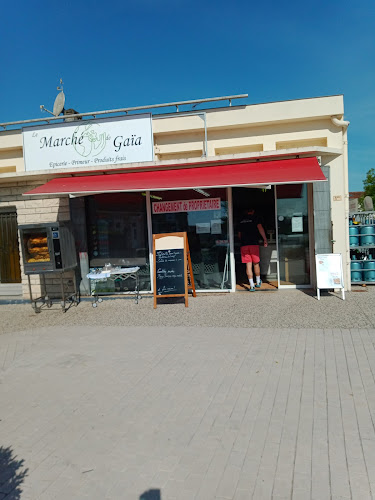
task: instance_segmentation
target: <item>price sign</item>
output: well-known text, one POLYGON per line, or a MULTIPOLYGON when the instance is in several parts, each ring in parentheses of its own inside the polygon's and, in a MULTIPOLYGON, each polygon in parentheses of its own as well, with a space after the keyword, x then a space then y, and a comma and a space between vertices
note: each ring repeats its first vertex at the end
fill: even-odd
POLYGON ((188 288, 193 289, 193 296, 196 296, 188 243, 186 231, 179 233, 166 233, 153 235, 154 278, 154 309, 157 305, 157 298, 166 297, 184 297, 186 308, 188 305, 188 288), (191 286, 188 285, 188 271, 191 283, 191 286))

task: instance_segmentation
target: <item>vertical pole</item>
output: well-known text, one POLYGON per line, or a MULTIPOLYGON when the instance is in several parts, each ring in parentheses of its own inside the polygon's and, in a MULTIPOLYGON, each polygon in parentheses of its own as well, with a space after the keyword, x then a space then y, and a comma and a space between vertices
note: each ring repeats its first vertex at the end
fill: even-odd
POLYGON ((140 270, 136 271, 135 279, 136 295, 136 304, 138 304, 139 298, 139 271, 140 270))
MULTIPOLYGON (((342 253, 340 257, 341 267, 341 275, 342 293, 342 300, 345 300, 345 290, 344 279, 343 270, 342 253)), ((349 224, 346 225, 349 226, 349 224)), ((350 254, 350 249, 349 252, 350 254)))
POLYGON ((228 257, 229 245, 227 245, 226 253, 225 262, 223 273, 223 276, 221 284, 221 289, 225 288, 224 287, 225 282, 227 281, 228 271, 228 257))
POLYGON ((150 277, 151 293, 153 293, 154 289, 153 271, 154 267, 153 261, 154 257, 153 250, 153 244, 152 221, 151 206, 150 195, 150 191, 146 191, 146 204, 147 226, 148 239, 149 253, 149 257, 150 277))
POLYGON ((185 231, 184 236, 184 270, 185 290, 185 307, 188 307, 188 286, 187 267, 188 263, 187 256, 187 251, 188 245, 187 238, 187 234, 185 231))
POLYGON ((192 265, 190 251, 187 236, 186 237, 187 254, 189 270, 191 283, 192 293, 193 297, 196 297, 196 293, 195 284, 194 278, 192 265))
POLYGON ((61 291, 62 299, 61 306, 64 312, 65 308, 65 295, 64 291, 63 274, 65 273, 61 272, 60 275, 60 279, 61 291))
POLYGON ((313 199, 313 184, 306 184, 307 194, 308 216, 308 226, 309 248, 309 267, 310 271, 309 282, 310 287, 313 283, 315 278, 315 273, 316 271, 314 267, 315 259, 314 260, 315 250, 315 232, 314 228, 315 220, 315 215, 313 199))
POLYGON ((198 113, 193 113, 191 114, 195 114, 202 118, 202 119, 204 123, 204 138, 203 151, 203 155, 201 155, 205 158, 207 158, 208 154, 208 150, 207 131, 207 126, 206 113, 204 112, 200 112, 198 113))
POLYGON ((46 299, 47 297, 47 291, 45 275, 44 273, 40 276, 42 276, 42 280, 41 280, 43 284, 43 298, 46 299))
MULTIPOLYGON (((348 150, 347 131, 347 127, 342 128, 343 150, 343 156, 344 188, 344 224, 346 248, 344 256, 345 274, 345 281, 347 284, 347 290, 351 291, 351 278, 350 255, 350 248, 348 247, 349 237, 349 190, 348 167, 348 150)), ((332 239, 336 239, 334 235, 332 239)))
POLYGON ((152 235, 153 256, 152 263, 153 261, 152 274, 153 294, 154 296, 154 309, 158 308, 157 307, 157 300, 156 293, 157 295, 156 278, 156 259, 155 240, 155 235, 152 235))
POLYGON ((73 280, 74 294, 74 298, 77 305, 78 303, 78 299, 77 286, 76 273, 76 269, 74 269, 73 272, 73 280))
POLYGON ((207 159, 208 153, 208 148, 207 131, 207 121, 206 114, 204 111, 204 118, 205 136, 205 153, 204 155, 207 159))
POLYGON ((274 193, 275 213, 275 231, 276 243, 277 263, 277 275, 278 289, 280 289, 280 269, 279 252, 279 248, 278 227, 278 221, 277 200, 277 192, 276 185, 274 185, 274 193))
POLYGON ((228 187, 227 190, 228 210, 229 240, 230 256, 229 263, 229 267, 231 279, 231 292, 236 292, 236 276, 235 269, 234 246, 234 237, 233 214, 233 204, 232 187, 228 187))
POLYGON ((30 277, 30 275, 27 275, 28 279, 28 283, 29 291, 30 299, 31 303, 33 303, 32 292, 30 277))

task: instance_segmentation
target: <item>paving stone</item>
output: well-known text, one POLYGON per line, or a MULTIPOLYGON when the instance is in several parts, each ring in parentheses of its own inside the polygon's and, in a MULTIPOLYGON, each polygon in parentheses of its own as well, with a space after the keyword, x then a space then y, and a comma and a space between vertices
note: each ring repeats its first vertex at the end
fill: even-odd
POLYGON ((66 325, 0 334, 0 360, 2 364, 0 391, 0 466, 5 472, 0 478, 0 498, 10 491, 9 477, 22 489, 22 500, 99 499, 114 500, 122 498, 139 500, 142 493, 152 490, 160 491, 161 500, 178 499, 215 500, 307 499, 370 499, 375 487, 375 329, 283 329, 155 327, 76 326, 66 325))

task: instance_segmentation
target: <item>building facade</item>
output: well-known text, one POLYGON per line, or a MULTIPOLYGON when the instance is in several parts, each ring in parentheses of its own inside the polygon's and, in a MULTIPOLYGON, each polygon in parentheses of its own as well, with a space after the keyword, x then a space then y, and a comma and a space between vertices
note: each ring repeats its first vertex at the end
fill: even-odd
MULTIPOLYGON (((87 149, 79 152, 83 160, 69 165, 62 157, 48 165, 39 162, 38 151, 28 146, 27 137, 43 130, 44 146, 53 148, 53 141, 47 133, 61 131, 57 144, 67 146, 83 135, 65 134, 67 123, 36 127, 26 123, 23 129, 3 130, 0 134, 0 293, 9 295, 20 294, 26 299, 30 294, 20 255, 17 225, 63 221, 70 221, 75 235, 79 267, 77 272, 81 293, 91 293, 85 274, 108 263, 118 266, 139 266, 141 270, 141 291, 152 292, 152 234, 180 231, 187 231, 197 291, 233 292, 241 287, 246 278, 240 260, 237 224, 245 208, 254 207, 262 219, 270 246, 261 249, 261 273, 271 288, 315 287, 315 253, 342 253, 345 289, 350 289, 350 262, 348 225, 349 205, 348 184, 347 123, 344 119, 343 95, 250 105, 242 105, 154 115, 150 117, 150 156, 144 161, 132 161, 130 146, 136 142, 138 134, 118 135, 113 143, 114 156, 102 156, 105 160, 84 159, 87 149)), ((135 116, 76 121, 73 126, 86 127, 87 142, 92 148, 111 136, 93 135, 88 125, 113 123, 121 128, 121 121, 131 120, 135 131, 138 122, 135 116)), ((103 293, 125 292, 127 288, 117 283, 103 283, 103 293)), ((31 278, 33 294, 40 293, 39 275, 31 278)), ((47 279, 50 287, 58 286, 58 279, 51 274, 47 279)))

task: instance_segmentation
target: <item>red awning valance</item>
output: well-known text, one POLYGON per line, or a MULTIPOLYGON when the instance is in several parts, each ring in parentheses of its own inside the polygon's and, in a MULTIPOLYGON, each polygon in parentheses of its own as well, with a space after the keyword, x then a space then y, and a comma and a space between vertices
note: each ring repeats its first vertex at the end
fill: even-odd
POLYGON ((43 185, 23 194, 27 195, 82 194, 112 192, 150 191, 177 189, 225 187, 230 186, 245 186, 271 184, 286 184, 322 181, 326 180, 320 168, 316 157, 233 164, 199 167, 142 171, 137 172, 109 174, 102 174, 83 176, 55 178, 43 185))

